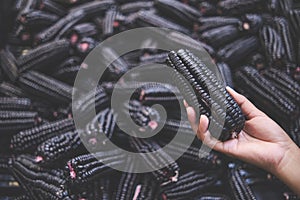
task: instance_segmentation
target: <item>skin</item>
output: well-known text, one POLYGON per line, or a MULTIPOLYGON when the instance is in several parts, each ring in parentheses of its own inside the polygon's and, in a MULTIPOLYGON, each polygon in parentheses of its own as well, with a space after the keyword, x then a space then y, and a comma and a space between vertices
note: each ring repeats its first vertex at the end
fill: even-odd
POLYGON ((200 118, 199 123, 196 119, 196 115, 194 109, 185 102, 185 104, 189 120, 194 131, 199 139, 203 141, 204 144, 217 151, 255 165, 263 169, 272 173, 280 179, 291 188, 294 192, 300 196, 300 151, 298 147, 290 138, 284 130, 276 123, 265 114, 254 106, 249 100, 242 95, 227 87, 227 90, 236 101, 241 108, 242 111, 246 117, 246 121, 244 129, 239 133, 238 137, 232 139, 224 142, 222 142, 211 136, 210 132, 208 130, 209 121, 207 117, 203 115, 200 118))

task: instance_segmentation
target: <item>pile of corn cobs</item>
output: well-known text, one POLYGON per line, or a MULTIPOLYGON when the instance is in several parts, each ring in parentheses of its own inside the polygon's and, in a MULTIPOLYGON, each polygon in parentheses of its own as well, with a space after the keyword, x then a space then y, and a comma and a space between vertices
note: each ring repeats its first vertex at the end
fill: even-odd
MULTIPOLYGON (((183 0, 127 1, 119 0, 16 0, 8 11, 14 15, 15 23, 9 34, 6 45, 0 52, 0 128, 1 132, 0 147, 0 199, 88 199, 199 199, 297 199, 286 187, 270 174, 212 151, 204 158, 199 157, 201 142, 194 138, 194 142, 176 162, 159 170, 144 174, 124 173, 112 169, 112 167, 123 164, 131 171, 135 162, 127 159, 118 149, 110 150, 105 149, 106 141, 100 135, 104 135, 120 147, 135 152, 152 152, 168 144, 180 126, 184 137, 195 137, 186 118, 185 113, 180 112, 179 106, 184 98, 175 85, 150 83, 144 84, 138 80, 138 73, 123 81, 121 86, 114 85, 123 74, 137 66, 150 63, 166 63, 167 57, 170 65, 175 65, 177 56, 190 54, 183 50, 171 53, 160 50, 146 49, 131 52, 119 58, 113 48, 106 48, 103 52, 104 56, 117 59, 107 69, 96 90, 95 101, 97 115, 93 120, 87 121, 80 134, 75 130, 71 105, 74 81, 83 61, 91 50, 102 41, 115 34, 132 28, 149 26, 162 27, 181 32, 195 39, 193 40, 180 36, 175 32, 168 35, 169 39, 196 49, 201 46, 206 49, 218 67, 226 84, 243 93, 257 106, 281 125, 295 142, 300 146, 300 121, 299 114, 300 92, 300 42, 298 38, 300 31, 300 4, 295 0, 218 0, 205 1, 183 0), (125 106, 129 111, 131 118, 144 130, 154 130, 162 123, 159 114, 151 105, 160 104, 166 108, 168 116, 163 128, 157 136, 146 140, 131 137, 123 133, 116 124, 117 114, 110 107, 111 91, 123 93, 137 87, 141 88, 132 95, 130 103, 125 106), (87 151, 83 144, 83 140, 93 146, 96 158, 87 151), (182 114, 187 121, 179 122, 182 114)), ((173 155, 162 152, 155 157, 143 157, 145 165, 156 165, 177 155, 183 147, 180 142, 167 147, 173 155)), ((90 112, 93 96, 92 92, 75 103, 75 108, 80 112, 90 112)), ((150 76, 159 73, 160 68, 153 67, 142 71, 150 76)), ((235 129, 240 130, 240 125, 230 123, 235 129)))

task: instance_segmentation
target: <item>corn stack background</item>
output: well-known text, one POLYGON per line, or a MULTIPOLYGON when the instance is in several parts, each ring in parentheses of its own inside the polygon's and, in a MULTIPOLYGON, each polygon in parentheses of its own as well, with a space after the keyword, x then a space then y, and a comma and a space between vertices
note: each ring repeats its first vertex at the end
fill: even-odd
MULTIPOLYGON (((136 1, 112 0, 95 1, 91 0, 3 0, 0 4, 0 175, 0 200, 15 199, 21 200, 34 199, 69 200, 128 199, 193 199, 197 200, 212 199, 243 199, 247 200, 260 199, 298 199, 295 195, 275 177, 261 170, 213 151, 201 159, 198 155, 201 142, 196 139, 184 113, 180 113, 179 106, 184 98, 194 102, 200 100, 192 96, 186 97, 176 85, 163 83, 157 84, 141 82, 137 73, 123 81, 122 85, 115 86, 118 79, 129 70, 142 64, 155 63, 166 63, 167 57, 169 65, 180 68, 175 58, 181 55, 183 61, 186 55, 151 49, 145 49, 131 52, 118 58, 115 49, 109 48, 103 49, 103 64, 110 58, 116 59, 107 69, 96 90, 95 103, 97 116, 86 123, 79 133, 75 128, 71 106, 74 81, 83 61, 90 51, 102 41, 120 32, 134 28, 150 26, 168 28, 185 34, 194 39, 184 38, 172 31, 167 37, 172 41, 185 44, 194 49, 202 47, 206 50, 217 65, 224 83, 234 88, 250 99, 254 104, 282 126, 294 141, 300 146, 300 39, 300 3, 296 0, 153 0, 136 1), (144 174, 124 173, 112 169, 113 166, 124 165, 130 172, 136 163, 128 159, 117 150, 106 149, 106 137, 122 148, 135 152, 146 153, 156 150, 169 143, 180 126, 182 137, 194 137, 194 141, 184 154, 175 162, 159 170, 144 174), (140 88, 133 94, 129 105, 124 105, 124 109, 129 109, 129 116, 140 126, 142 131, 154 130, 161 125, 161 116, 151 105, 162 104, 168 113, 168 119, 159 134, 149 139, 137 139, 122 132, 116 121, 120 114, 110 108, 110 103, 112 91, 123 94, 136 87, 140 88), (82 140, 89 143, 96 153, 96 159, 85 148, 82 140), (186 121, 179 122, 182 114, 186 121), (110 163, 109 167, 103 161, 110 163)), ((168 147, 172 155, 162 151, 155 157, 143 156, 145 166, 160 166, 184 148, 180 142, 168 147)), ((90 112, 93 94, 82 97, 75 105, 76 109, 81 112, 90 112)), ((241 130, 242 118, 236 119, 240 122, 234 125, 228 117, 230 130, 241 130)), ((159 73, 160 68, 153 67, 144 69, 149 76, 159 73)), ((210 115, 209 111, 202 108, 204 114, 210 115)), ((228 109, 236 110, 231 103, 228 109)), ((192 64, 184 60, 186 66, 192 64)), ((223 139, 229 139, 226 134, 223 139)))

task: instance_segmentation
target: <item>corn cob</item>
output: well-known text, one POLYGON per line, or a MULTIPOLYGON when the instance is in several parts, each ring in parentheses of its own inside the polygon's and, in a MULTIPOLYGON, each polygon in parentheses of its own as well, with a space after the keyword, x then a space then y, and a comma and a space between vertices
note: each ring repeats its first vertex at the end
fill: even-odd
POLYGON ((212 186, 217 180, 217 176, 215 171, 202 172, 198 171, 192 171, 187 173, 180 176, 179 177, 177 182, 166 186, 162 188, 162 194, 161 194, 163 199, 186 199, 186 195, 190 196, 190 197, 198 195, 210 186, 212 186))
POLYGON ((26 1, 21 0, 17 0, 13 5, 13 9, 15 12, 19 12, 25 5, 26 1))
POLYGON ((2 82, 0 85, 0 92, 1 96, 12 97, 18 97, 23 98, 21 97, 26 97, 26 96, 22 90, 16 86, 11 84, 7 82, 2 82))
POLYGON ((102 48, 101 52, 103 57, 103 61, 104 67, 108 67, 106 76, 108 76, 109 81, 110 79, 114 81, 119 79, 122 75, 128 71, 128 66, 126 62, 120 57, 114 49, 107 47, 103 48, 102 48), (114 61, 111 63, 109 62, 114 61))
POLYGON ((67 34, 70 39, 71 44, 74 45, 80 40, 83 38, 87 37, 91 37, 97 34, 98 32, 95 25, 91 23, 80 23, 82 24, 75 25, 67 34))
POLYGON ((149 55, 145 54, 147 55, 140 56, 140 58, 139 59, 142 64, 146 64, 161 63, 161 64, 164 63, 168 55, 168 53, 166 52, 162 52, 164 53, 160 53, 149 55))
POLYGON ((56 22, 59 18, 58 16, 54 14, 50 14, 46 12, 40 11, 33 11, 22 15, 19 20, 21 24, 22 24, 28 28, 33 28, 38 27, 38 28, 42 27, 46 27, 51 25, 56 22))
POLYGON ((0 65, 2 68, 4 72, 8 77, 11 81, 15 81, 18 77, 19 75, 18 71, 16 58, 14 56, 8 49, 5 49, 0 51, 0 65))
POLYGON ((59 172, 53 170, 50 172, 41 168, 34 163, 31 158, 26 156, 18 157, 13 161, 13 166, 12 170, 15 175, 25 188, 31 198, 36 199, 50 199, 57 200, 61 199, 62 200, 71 200, 66 189, 61 185, 64 185, 65 181, 59 172))
POLYGON ((255 9, 259 10, 262 6, 263 1, 259 0, 223 0, 225 1, 220 1, 218 4, 218 8, 219 8, 222 14, 235 14, 235 15, 247 13, 247 12, 253 10, 251 9, 255 9))
POLYGON ((38 146, 37 149, 36 153, 37 157, 43 164, 52 165, 56 162, 62 160, 68 159, 70 156, 74 156, 80 152, 80 148, 83 145, 77 132, 68 132, 63 134, 55 136, 54 137, 47 140, 38 146))
POLYGON ((7 97, 0 97, 0 108, 1 110, 14 111, 27 111, 31 110, 32 106, 31 104, 31 100, 27 98, 8 97, 7 97))
POLYGON ((68 5, 75 4, 79 3, 80 4, 87 2, 89 0, 53 0, 56 2, 62 4, 67 4, 68 5))
POLYGON ((220 75, 219 80, 223 80, 223 81, 225 85, 230 87, 232 88, 234 87, 231 71, 230 67, 225 63, 217 63, 218 71, 219 69, 220 75))
MULTIPOLYGON (((94 108, 97 114, 99 112, 103 110, 104 110, 109 107, 109 98, 104 89, 100 86, 98 87, 97 87, 95 92, 92 91, 90 92, 86 95, 80 98, 76 99, 76 100, 73 104, 73 109, 77 112, 82 114, 82 116, 89 116, 92 112, 94 108), (93 107, 93 103, 94 105, 96 107, 93 107)), ((92 120, 93 119, 81 119, 85 122, 88 122, 92 120)), ((81 127, 84 128, 86 127, 81 127)))
POLYGON ((160 14, 165 15, 176 21, 176 22, 185 26, 192 27, 194 22, 200 17, 201 17, 201 13, 199 13, 199 11, 194 8, 190 6, 175 0, 156 0, 154 6, 162 13, 160 14))
POLYGON ((144 200, 157 199, 158 194, 157 193, 158 189, 158 185, 156 183, 152 178, 150 175, 144 175, 141 179, 139 183, 136 187, 133 199, 140 200, 144 200))
POLYGON ((35 69, 38 69, 42 67, 48 66, 52 63, 58 62, 61 60, 65 59, 69 54, 69 43, 68 41, 63 39, 63 40, 56 41, 47 43, 31 50, 26 53, 28 54, 23 55, 18 58, 17 63, 20 68, 19 71, 22 72, 35 69), (54 58, 55 62, 52 62, 54 58))
MULTIPOLYGON (((221 85, 214 74, 210 71, 200 59, 195 57, 193 54, 186 50, 179 50, 177 53, 173 52, 169 53, 168 64, 184 76, 191 85, 197 96, 194 98, 190 89, 186 90, 180 90, 188 93, 182 95, 189 97, 186 99, 191 106, 192 106, 202 114, 207 115, 211 119, 212 123, 219 127, 222 131, 221 136, 221 140, 225 140, 230 138, 233 132, 239 133, 242 129, 244 125, 245 119, 238 105, 233 99, 221 85), (224 98, 225 108, 221 108, 221 107, 213 98, 217 98, 219 103, 223 101, 219 98, 224 98), (225 123, 223 128, 218 121, 219 116, 224 117, 225 123), (216 111, 210 111, 212 105, 216 105, 216 111), (213 92, 212 97, 208 94, 210 88, 213 92), (218 118, 211 117, 211 112, 215 112, 214 116, 218 118), (195 106, 199 103, 199 107, 195 106)), ((213 136, 215 134, 213 130, 212 132, 213 136)))
POLYGON ((237 38, 238 38, 240 34, 240 30, 237 27, 230 25, 226 26, 224 26, 212 29, 206 31, 201 34, 201 39, 208 43, 210 45, 216 48, 220 47, 229 43, 233 41, 237 38))
POLYGON ((142 26, 154 26, 166 28, 170 29, 184 33, 189 33, 189 30, 181 26, 170 21, 155 14, 154 14, 150 11, 139 11, 138 14, 137 23, 142 26))
POLYGON ((34 177, 34 176, 40 179, 43 179, 51 184, 62 185, 66 182, 63 176, 63 172, 59 169, 53 169, 41 167, 38 163, 38 162, 34 156, 28 155, 21 155, 13 159, 12 164, 13 169, 18 169, 22 174, 22 171, 26 172, 30 176, 34 177))
POLYGON ((143 10, 147 10, 152 8, 154 4, 154 2, 150 1, 141 1, 143 2, 137 1, 139 2, 131 2, 121 5, 120 10, 120 12, 124 14, 133 13, 143 9, 143 10))
POLYGON ((16 197, 15 196, 14 200, 30 200, 30 197, 27 195, 24 195, 16 197))
POLYGON ((195 200, 230 200, 230 197, 222 194, 203 194, 201 195, 196 197, 195 200))
POLYGON ((61 64, 58 68, 53 71, 53 76, 59 80, 64 82, 70 85, 74 85, 75 77, 76 79, 77 74, 81 68, 80 63, 81 65, 81 59, 78 57, 70 57, 61 64))
POLYGON ((107 0, 103 1, 99 1, 91 2, 77 6, 77 7, 71 9, 67 15, 63 18, 50 27, 41 32, 36 36, 35 43, 38 44, 47 42, 55 37, 59 37, 64 34, 67 29, 79 21, 85 18, 90 17, 91 17, 96 14, 101 14, 99 13, 103 12, 109 8, 113 3, 114 2, 110 0, 107 0))
POLYGON ((19 80, 19 84, 21 85, 21 88, 23 88, 35 97, 44 98, 48 99, 53 103, 70 103, 72 98, 72 94, 73 88, 70 86, 64 83, 45 75, 38 72, 33 71, 29 71, 21 76, 19 80))
MULTIPOLYGON (((143 129, 139 129, 143 132, 149 129, 152 130, 153 130, 157 129, 159 124, 158 123, 160 120, 160 116, 158 111, 150 107, 144 106, 138 101, 134 101, 136 100, 129 102, 128 108, 130 116, 136 124, 140 126, 143 129)), ((121 123, 120 126, 122 126, 121 123)))
POLYGON ((295 54, 293 45, 292 36, 290 32, 290 27, 289 23, 285 18, 281 17, 275 17, 274 20, 275 25, 274 25, 276 29, 280 35, 283 41, 283 46, 285 50, 286 55, 289 62, 294 63, 296 62, 296 54, 295 54))
POLYGON ((57 3, 53 1, 49 0, 43 0, 39 1, 37 6, 39 10, 45 11, 48 12, 53 13, 61 17, 65 15, 66 13, 65 9, 64 8, 64 7, 57 3))
POLYGON ((124 155, 117 149, 118 150, 106 151, 100 152, 93 154, 82 155, 74 158, 67 162, 66 171, 67 175, 68 173, 68 178, 69 184, 80 184, 85 183, 91 180, 95 180, 96 178, 113 171, 112 168, 116 166, 121 165, 125 162, 124 155))
MULTIPOLYGON (((133 70, 124 77, 124 80, 128 81, 137 82, 144 82, 145 80, 145 74, 149 77, 153 77, 156 79, 151 81, 161 80, 163 80, 159 78, 163 78, 163 72, 161 75, 161 66, 153 64, 154 63, 146 63, 134 64, 130 63, 133 65, 129 67, 132 68, 134 68, 138 66, 139 68, 133 70)), ((163 62, 164 63, 165 63, 165 59, 163 62)), ((162 61, 162 57, 161 60, 162 61)))
POLYGON ((115 8, 111 8, 113 9, 108 10, 105 15, 105 17, 103 21, 102 32, 103 32, 103 36, 106 37, 112 35, 114 32, 114 23, 116 19, 118 13, 115 8))
POLYGON ((28 111, 7 111, 1 110, 0 113, 0 130, 4 132, 12 132, 14 133, 23 129, 31 128, 32 127, 37 124, 38 124, 39 118, 38 120, 38 115, 36 112, 28 111))
POLYGON ((279 122, 282 121, 284 115, 286 119, 293 118, 297 113, 297 106, 271 83, 266 79, 260 75, 258 71, 252 67, 246 66, 236 73, 236 79, 238 83, 238 88, 242 91, 261 109, 266 112, 272 117, 279 122))
POLYGON ((230 185, 234 195, 234 199, 241 199, 250 200, 257 199, 257 197, 262 196, 262 197, 267 194, 270 198, 274 199, 281 195, 283 190, 281 190, 283 185, 277 181, 272 180, 272 176, 261 170, 244 164, 240 164, 230 163, 229 166, 229 171, 228 176, 230 185), (274 191, 274 188, 278 188, 278 190, 274 191))
MULTIPOLYGON (((140 101, 141 105, 148 107, 157 104, 159 104, 166 108, 168 116, 175 117, 179 114, 180 115, 179 105, 179 101, 181 101, 182 97, 177 88, 169 84, 163 83, 148 82, 130 81, 126 81, 120 84, 115 84, 111 82, 102 83, 102 85, 110 96, 114 91, 114 94, 121 98, 118 100, 125 103, 127 100, 122 98, 123 96, 130 95, 132 100, 140 101), (175 108, 173 109, 167 109, 169 108, 175 108)), ((133 79, 141 73, 147 73, 149 69, 150 74, 154 72, 147 67, 139 72, 130 74, 133 75, 133 79)), ((160 70, 160 68, 158 67, 155 69, 160 70)))
POLYGON ((284 94, 291 100, 294 101, 298 106, 300 103, 300 85, 290 77, 290 76, 283 72, 277 69, 273 68, 269 68, 268 70, 264 71, 262 75, 267 79, 280 91, 284 94))
POLYGON ((294 10, 290 10, 287 17, 288 17, 288 18, 292 32, 293 37, 297 37, 298 32, 299 34, 300 28, 299 22, 300 20, 300 11, 295 9, 294 10))
POLYGON ((36 0, 29 0, 25 1, 19 4, 19 6, 18 10, 19 10, 18 14, 16 18, 19 19, 23 13, 24 14, 25 14, 32 11, 35 7, 37 2, 36 0))
POLYGON ((283 44, 283 42, 280 36, 274 29, 269 26, 264 26, 261 30, 260 35, 262 43, 263 41, 263 46, 267 56, 269 59, 270 64, 272 64, 284 59, 285 55, 285 50, 283 44))
POLYGON ((66 35, 69 29, 77 23, 78 23, 85 17, 81 14, 83 13, 79 10, 71 13, 70 13, 62 18, 54 24, 48 28, 37 34, 34 38, 34 45, 41 45, 41 44, 49 42, 53 37, 55 39, 53 40, 58 40, 62 38, 66 35))
POLYGON ((115 198, 113 199, 124 200, 129 200, 133 199, 135 191, 136 188, 139 180, 139 174, 133 173, 132 172, 135 166, 134 165, 134 161, 133 161, 130 159, 128 159, 125 168, 126 172, 122 173, 121 178, 118 185, 116 192, 115 198))
POLYGON ((179 133, 177 134, 181 134, 182 138, 191 137, 196 139, 196 137, 192 129, 191 128, 190 123, 187 121, 182 121, 178 119, 167 119, 164 124, 164 126, 161 132, 161 139, 166 139, 173 138, 177 132, 179 133), (179 131, 180 128, 180 133, 179 131))
MULTIPOLYGON (((213 57, 217 56, 216 55, 216 53, 214 49, 210 46, 204 43, 191 38, 183 34, 179 34, 176 32, 169 32, 167 36, 168 40, 167 41, 181 45, 186 46, 190 48, 194 49, 198 51, 203 52, 203 48, 204 49, 213 57)), ((208 56, 207 60, 211 61, 211 58, 208 56)))
POLYGON ((104 88, 105 92, 109 95, 112 95, 113 92, 116 93, 121 96, 121 95, 130 94, 133 92, 132 97, 132 99, 138 99, 139 95, 136 89, 141 87, 145 84, 144 82, 132 81, 127 81, 123 83, 122 83, 108 82, 104 82, 100 85, 104 88))
POLYGON ((241 61, 245 60, 247 56, 251 55, 254 51, 258 49, 259 45, 259 43, 258 39, 254 36, 245 36, 229 44, 222 48, 218 51, 218 56, 224 61, 230 65, 234 66, 238 65, 241 61))
POLYGON ((81 136, 81 138, 83 141, 94 149, 99 149, 103 148, 104 145, 105 147, 106 142, 112 138, 117 128, 116 125, 116 119, 117 115, 112 111, 114 110, 106 109, 105 109, 95 116, 95 118, 89 123, 87 125, 84 132, 81 136))
POLYGON ((1 156, 0 161, 0 170, 1 172, 9 169, 10 168, 11 158, 6 156, 1 156))
POLYGON ((11 141, 11 148, 16 152, 25 152, 35 150, 36 147, 48 139, 54 136, 71 131, 75 129, 75 127, 74 123, 72 119, 63 119, 65 120, 55 121, 57 122, 47 123, 42 125, 34 128, 19 132, 18 134, 14 135, 11 141))
POLYGON ((140 153, 147 166, 145 166, 146 169, 151 170, 153 171, 151 172, 155 178, 161 185, 165 185, 174 182, 176 182, 179 174, 179 167, 175 161, 165 152, 161 150, 161 148, 156 142, 152 141, 147 141, 136 138, 132 138, 131 142, 134 149, 140 153), (146 153, 152 152, 153 154, 155 150, 156 151, 155 155, 151 155, 146 153), (172 163, 166 166, 167 162, 172 162, 172 163))
POLYGON ((150 83, 142 86, 138 89, 139 102, 140 100, 144 106, 151 106, 157 104, 159 104, 163 106, 168 111, 167 114, 171 114, 171 111, 175 111, 170 109, 172 108, 176 109, 175 108, 179 110, 179 102, 182 102, 183 98, 178 89, 175 87, 171 85, 167 84, 162 84, 158 83, 158 84, 154 83, 150 83))
POLYGON ((173 157, 181 155, 177 162, 180 164, 184 164, 185 165, 189 163, 190 163, 189 169, 206 170, 217 169, 221 167, 222 167, 222 160, 220 156, 215 152, 211 152, 207 154, 206 152, 201 152, 200 149, 201 145, 197 145, 197 146, 193 144, 186 149, 185 145, 181 143, 177 142, 172 142, 172 144, 169 144, 164 141, 158 143, 162 146, 165 146, 167 152, 173 157), (180 154, 184 151, 183 155, 180 154), (206 156, 202 157, 204 156, 202 155, 208 155, 206 156))
POLYGON ((166 96, 169 97, 175 97, 175 95, 179 95, 179 92, 177 88, 169 84, 158 83, 150 82, 151 83, 146 83, 141 86, 138 90, 139 98, 140 101, 145 101, 155 98, 162 98, 166 96))
MULTIPOLYGON (((77 12, 81 13, 80 17, 75 22, 71 22, 68 24, 62 29, 60 31, 57 35, 56 38, 57 39, 61 38, 74 24, 75 23, 76 24, 77 22, 87 18, 92 18, 97 17, 95 18, 101 19, 97 16, 101 15, 100 16, 104 15, 106 11, 111 9, 114 5, 114 1, 112 0, 107 0, 99 2, 95 1, 94 2, 87 0, 90 1, 83 4, 82 4, 77 7, 70 9, 69 14, 75 13, 77 12)), ((97 25, 98 22, 95 21, 97 25)))
POLYGON ((199 31, 202 32, 207 30, 216 28, 224 26, 232 26, 239 27, 242 23, 242 21, 238 18, 228 17, 224 17, 216 16, 214 17, 203 17, 199 18, 200 28, 199 26, 199 31))

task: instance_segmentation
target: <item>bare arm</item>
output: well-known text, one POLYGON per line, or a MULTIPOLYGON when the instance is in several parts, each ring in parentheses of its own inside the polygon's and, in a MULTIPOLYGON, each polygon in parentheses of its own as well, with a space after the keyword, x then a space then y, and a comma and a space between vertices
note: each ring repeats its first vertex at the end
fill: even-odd
POLYGON ((245 126, 237 138, 222 142, 211 136, 208 130, 209 119, 205 116, 201 116, 198 125, 194 109, 186 104, 189 120, 194 131, 201 140, 207 145, 215 150, 255 165, 268 171, 274 174, 289 186, 294 191, 300 196, 300 151, 298 147, 290 138, 281 127, 277 124, 265 114, 259 110, 248 100, 244 96, 239 94, 230 88, 227 88, 228 92, 232 95, 241 108, 246 117, 246 121, 245 126))

